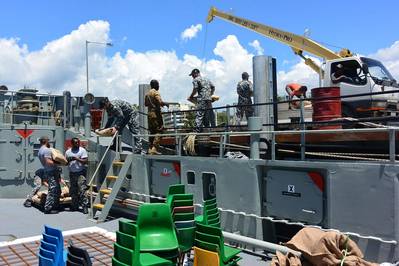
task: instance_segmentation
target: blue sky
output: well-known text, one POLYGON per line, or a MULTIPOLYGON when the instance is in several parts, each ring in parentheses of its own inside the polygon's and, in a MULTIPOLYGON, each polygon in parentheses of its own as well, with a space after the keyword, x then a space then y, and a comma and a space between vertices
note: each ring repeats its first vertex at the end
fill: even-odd
MULTIPOLYGON (((184 43, 177 42, 181 31, 191 25, 204 22, 210 6, 215 6, 223 10, 233 10, 233 14, 301 34, 308 27, 311 31, 311 37, 317 40, 343 47, 365 54, 371 53, 382 47, 386 47, 399 39, 398 22, 394 22, 399 10, 399 3, 395 1, 378 1, 378 7, 375 1, 313 1, 195 1, 191 0, 183 1, 129 1, 125 0, 107 1, 80 1, 76 0, 60 1, 28 1, 14 0, 2 2, 2 17, 0 21, 0 37, 17 37, 32 50, 39 49, 47 42, 60 37, 88 21, 100 19, 108 21, 111 26, 111 38, 115 45, 109 52, 124 51, 129 47, 137 51, 158 50, 174 50, 180 55, 187 53, 202 55, 205 35, 204 29, 195 41, 184 43)), ((288 48, 244 29, 220 20, 214 20, 208 27, 206 55, 211 57, 213 44, 228 34, 235 34, 244 45, 255 39, 260 41, 267 54, 286 59, 292 58, 288 48)))
MULTIPOLYGON (((279 70, 288 77, 310 82, 314 77, 307 74, 303 77, 296 76, 302 69, 297 65, 300 61, 288 47, 255 33, 216 18, 211 24, 205 25, 205 19, 210 7, 214 6, 225 11, 232 11, 233 14, 302 35, 306 29, 310 29, 312 39, 325 43, 347 48, 364 55, 374 54, 380 49, 391 47, 399 38, 398 24, 396 20, 399 5, 397 1, 380 0, 377 5, 375 1, 368 0, 358 1, 319 1, 315 0, 293 1, 234 1, 210 0, 196 1, 192 0, 180 1, 129 1, 125 0, 105 1, 80 1, 76 0, 60 1, 41 0, 31 1, 1 1, 0 40, 19 39, 11 45, 21 50, 26 44, 28 53, 19 51, 18 58, 13 61, 28 67, 33 77, 23 81, 27 84, 45 88, 56 86, 58 89, 77 85, 84 77, 84 50, 79 50, 78 62, 74 66, 82 67, 74 77, 70 77, 72 69, 58 69, 65 75, 59 75, 60 79, 50 82, 43 82, 34 70, 35 65, 29 56, 31 52, 41 51, 47 43, 61 39, 89 21, 108 21, 108 29, 100 31, 113 42, 114 46, 103 51, 104 58, 97 59, 104 63, 104 70, 93 69, 94 73, 119 73, 103 79, 102 82, 109 82, 122 73, 109 66, 118 62, 118 52, 121 56, 123 63, 135 65, 137 61, 128 59, 127 50, 147 57, 149 51, 161 51, 158 55, 170 52, 169 59, 176 55, 179 61, 188 67, 194 65, 195 59, 186 60, 185 55, 191 55, 201 58, 205 51, 205 57, 210 61, 210 69, 215 68, 211 77, 217 78, 220 71, 215 66, 235 60, 220 52, 235 44, 235 40, 226 36, 233 35, 245 50, 238 62, 249 59, 245 52, 252 54, 257 53, 248 43, 258 40, 266 55, 277 57, 279 70), (185 42, 180 39, 181 33, 190 26, 201 23, 203 27, 195 38, 185 42), (206 26, 207 30, 206 50, 203 50, 206 26), (219 42, 219 55, 215 55, 213 51, 219 42), (61 78, 65 78, 65 82, 60 82, 61 78)), ((0 65, 0 84, 3 79, 19 87, 23 84, 17 82, 19 77, 10 79, 0 65)), ((124 84, 135 87, 137 83, 149 78, 148 73, 135 81, 123 80, 124 84)), ((166 76, 182 74, 162 71, 157 74, 161 80, 172 80, 166 76)), ((237 79, 220 81, 220 87, 232 88, 237 79)), ((238 73, 250 68, 251 62, 244 62, 242 68, 234 70, 238 73)), ((62 47, 68 47, 68 41, 58 45, 57 53, 63 53, 62 47)), ((79 46, 83 49, 85 36, 81 36, 79 46)), ((393 61, 388 63, 397 68, 399 62, 393 61)), ((181 86, 191 82, 186 77, 181 86)), ((399 57, 396 46, 394 55, 399 57)), ((340 49, 335 47, 328 47, 335 51, 340 49)), ((0 59, 0 63, 9 64, 5 62, 0 59)), ((150 68, 147 72, 156 71, 150 68)), ((6 49, 3 55, 8 55, 6 49)), ((46 61, 52 61, 51 56, 46 61)), ((129 75, 135 75, 133 70, 129 75)), ((98 81, 98 87, 103 85, 98 81)), ((225 66, 224 71, 230 69, 225 66)))

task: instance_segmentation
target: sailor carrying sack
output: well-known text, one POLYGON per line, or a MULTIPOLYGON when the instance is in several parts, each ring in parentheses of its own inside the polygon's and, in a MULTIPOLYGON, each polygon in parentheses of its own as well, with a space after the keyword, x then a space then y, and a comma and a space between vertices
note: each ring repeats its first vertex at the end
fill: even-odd
POLYGON ((67 165, 68 163, 68 162, 62 153, 58 150, 54 148, 50 148, 52 155, 52 157, 53 161, 54 161, 61 164, 62 165, 67 165))

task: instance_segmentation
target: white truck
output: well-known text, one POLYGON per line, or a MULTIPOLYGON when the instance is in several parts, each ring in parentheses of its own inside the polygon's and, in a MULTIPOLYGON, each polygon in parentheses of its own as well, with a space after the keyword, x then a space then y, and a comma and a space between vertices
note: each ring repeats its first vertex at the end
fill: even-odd
MULTIPOLYGON (((306 37, 265 25, 220 11, 212 7, 208 14, 207 21, 211 22, 215 16, 256 32, 262 35, 280 42, 291 47, 295 54, 304 59, 305 63, 320 75, 323 87, 340 86, 341 96, 370 93, 375 92, 382 92, 399 90, 399 85, 382 63, 377 60, 369 58, 356 56, 347 49, 343 49, 337 53, 306 37), (310 58, 303 55, 304 51, 323 59, 325 63, 321 67, 310 58), (340 81, 332 79, 333 75, 339 67, 346 77, 340 81)), ((383 94, 346 98, 342 98, 342 115, 349 117, 360 117, 390 115, 396 115, 399 110, 399 93, 383 94)))
MULTIPOLYGON (((339 86, 341 89, 341 96, 369 93, 399 91, 399 85, 387 69, 380 61, 365 57, 352 56, 326 61, 323 70, 323 86, 327 87, 334 86, 339 86), (339 67, 342 67, 343 74, 346 78, 338 82, 334 82, 333 76, 339 67)), ((345 98, 342 99, 342 108, 343 116, 354 117, 380 116, 383 115, 396 115, 399 110, 399 93, 390 93, 364 96, 345 98)))

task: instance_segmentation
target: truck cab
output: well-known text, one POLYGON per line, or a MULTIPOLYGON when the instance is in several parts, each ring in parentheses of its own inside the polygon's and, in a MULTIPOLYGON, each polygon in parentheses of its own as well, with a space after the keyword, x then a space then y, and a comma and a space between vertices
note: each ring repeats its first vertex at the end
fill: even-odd
MULTIPOLYGON (((366 93, 390 91, 399 89, 399 85, 382 63, 377 60, 365 57, 353 56, 327 61, 324 68, 323 86, 328 87, 341 87, 341 96, 366 93)), ((388 113, 397 115, 399 108, 399 93, 390 93, 384 94, 368 96, 362 96, 342 99, 342 110, 343 116, 350 117, 362 117, 386 115, 388 113)))

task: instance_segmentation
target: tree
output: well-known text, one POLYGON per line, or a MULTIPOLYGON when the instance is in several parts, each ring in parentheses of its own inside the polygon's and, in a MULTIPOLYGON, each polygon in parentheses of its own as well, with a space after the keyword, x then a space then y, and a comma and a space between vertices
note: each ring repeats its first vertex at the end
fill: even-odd
POLYGON ((184 125, 185 128, 189 128, 190 129, 195 127, 195 113, 193 112, 185 112, 184 125))

